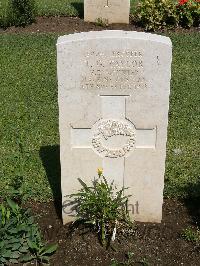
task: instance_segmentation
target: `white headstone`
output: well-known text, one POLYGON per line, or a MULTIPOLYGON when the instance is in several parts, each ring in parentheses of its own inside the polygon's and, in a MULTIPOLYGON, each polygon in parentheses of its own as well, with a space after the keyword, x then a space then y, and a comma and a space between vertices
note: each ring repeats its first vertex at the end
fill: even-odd
POLYGON ((172 46, 169 38, 148 33, 115 31, 81 33, 59 37, 57 44, 57 58, 59 97, 59 115, 61 170, 63 203, 63 219, 64 223, 72 220, 72 212, 68 206, 66 195, 76 192, 81 186, 76 178, 81 178, 89 185, 97 172, 97 168, 102 167, 104 174, 110 181, 114 180, 119 189, 123 186, 128 188, 127 193, 133 195, 129 200, 130 213, 136 221, 151 222, 160 222, 162 218, 162 210, 165 164, 167 132, 172 52, 172 46))
POLYGON ((84 0, 84 20, 90 22, 101 22, 110 24, 115 23, 122 23, 129 24, 130 3, 130 0, 84 0))

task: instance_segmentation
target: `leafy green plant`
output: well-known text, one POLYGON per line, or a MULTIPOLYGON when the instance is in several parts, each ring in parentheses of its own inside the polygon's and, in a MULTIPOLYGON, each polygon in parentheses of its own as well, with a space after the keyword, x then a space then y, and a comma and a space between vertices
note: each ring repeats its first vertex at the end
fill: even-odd
POLYGON ((98 232, 99 237, 101 242, 103 246, 110 243, 111 239, 113 242, 115 239, 117 228, 117 224, 121 222, 130 223, 129 214, 127 208, 128 201, 128 197, 124 195, 124 188, 117 191, 115 186, 113 182, 109 185, 106 179, 103 175, 101 169, 98 172, 98 179, 93 180, 93 186, 89 187, 80 179, 78 179, 82 187, 78 193, 71 195, 67 197, 73 198, 72 204, 77 213, 78 219, 82 220, 85 223, 90 224, 94 226, 98 232))
POLYGON ((173 1, 174 0, 141 0, 137 6, 136 9, 134 16, 135 21, 142 26, 147 30, 154 30, 161 29, 167 27, 173 27, 177 25, 178 25, 178 20, 176 6, 173 1))
POLYGON ((11 181, 11 182, 8 187, 8 192, 9 198, 10 198, 19 204, 23 203, 27 198, 28 196, 28 194, 24 192, 23 186, 24 182, 24 178, 21 176, 16 175, 11 181))
POLYGON ((193 242, 197 244, 198 243, 200 243, 200 230, 198 229, 195 231, 193 228, 189 227, 185 229, 184 229, 181 235, 185 240, 193 242))
POLYGON ((17 263, 21 255, 28 252, 27 240, 30 226, 32 226, 33 220, 29 217, 27 212, 20 209, 18 205, 14 202, 8 198, 7 204, 2 204, 0 210, 0 236, 1 234, 0 243, 0 265, 5 265, 9 263, 17 263))
POLYGON ((57 248, 57 244, 52 244, 44 245, 41 240, 42 239, 37 239, 37 241, 32 241, 28 239, 28 243, 29 249, 31 253, 31 255, 26 255, 22 257, 21 261, 24 262, 28 262, 34 260, 35 260, 40 263, 49 263, 49 255, 50 255, 55 252, 57 248))
POLYGON ((103 18, 97 18, 95 22, 96 25, 99 26, 105 27, 109 25, 107 24, 109 24, 107 19, 103 18))
POLYGON ((47 254, 46 260, 44 261, 48 261, 47 258, 52 252, 56 250, 57 246, 46 246, 42 242, 40 232, 38 226, 34 222, 33 217, 30 215, 29 210, 25 210, 19 207, 13 200, 7 199, 6 203, 1 204, 0 209, 0 265, 7 265, 10 263, 15 263, 27 261, 27 257, 31 258, 31 260, 35 259, 37 261, 43 261, 43 256, 47 254), (39 251, 35 253, 35 251, 30 244, 30 243, 37 246, 39 251))
POLYGON ((143 259, 139 261, 140 264, 144 266, 148 266, 149 264, 147 258, 143 258, 143 259))
POLYGON ((199 0, 178 0, 180 1, 172 0, 141 0, 138 5, 135 12, 134 17, 135 21, 142 26, 147 30, 155 30, 174 27, 180 25, 185 27, 198 26, 200 18, 200 4, 199 0))
POLYGON ((179 24, 184 27, 199 26, 200 20, 200 1, 196 0, 179 0, 178 4, 177 5, 177 13, 179 16, 179 24))
POLYGON ((25 26, 34 22, 35 21, 36 13, 35 0, 10 0, 13 16, 12 21, 13 19, 12 24, 14 24, 16 26, 25 26))

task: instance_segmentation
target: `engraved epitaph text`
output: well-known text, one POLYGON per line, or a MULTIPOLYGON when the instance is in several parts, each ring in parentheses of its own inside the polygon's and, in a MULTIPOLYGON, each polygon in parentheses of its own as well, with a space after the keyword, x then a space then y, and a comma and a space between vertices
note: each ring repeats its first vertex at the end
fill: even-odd
POLYGON ((134 90, 144 89, 148 86, 144 76, 143 55, 143 51, 139 50, 135 51, 131 50, 127 50, 121 51, 114 50, 109 52, 98 52, 94 51, 85 53, 85 60, 84 60, 86 71, 86 75, 82 76, 81 85, 83 89, 103 89, 110 88, 114 90, 119 89, 119 90, 128 89, 131 91, 134 90))

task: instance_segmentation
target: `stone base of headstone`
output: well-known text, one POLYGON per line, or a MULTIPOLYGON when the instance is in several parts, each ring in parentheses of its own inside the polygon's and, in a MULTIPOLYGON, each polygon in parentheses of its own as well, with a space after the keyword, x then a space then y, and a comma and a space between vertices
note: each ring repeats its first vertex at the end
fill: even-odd
POLYGON ((105 24, 121 23, 125 24, 129 24, 130 3, 130 0, 84 0, 84 20, 88 22, 93 22, 105 24))

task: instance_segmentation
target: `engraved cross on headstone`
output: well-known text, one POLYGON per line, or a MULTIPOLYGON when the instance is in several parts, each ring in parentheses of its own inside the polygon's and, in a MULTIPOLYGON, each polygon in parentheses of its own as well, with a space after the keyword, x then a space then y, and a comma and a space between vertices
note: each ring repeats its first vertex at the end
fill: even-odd
POLYGON ((114 180, 116 185, 123 186, 124 184, 124 170, 126 157, 130 156, 134 149, 154 149, 156 144, 156 128, 144 129, 138 129, 133 123, 126 119, 126 98, 129 96, 100 96, 102 105, 101 109, 102 115, 101 119, 94 124, 91 128, 71 128, 71 145, 72 149, 81 148, 91 148, 99 156, 103 158, 102 166, 104 175, 111 180, 114 180))

